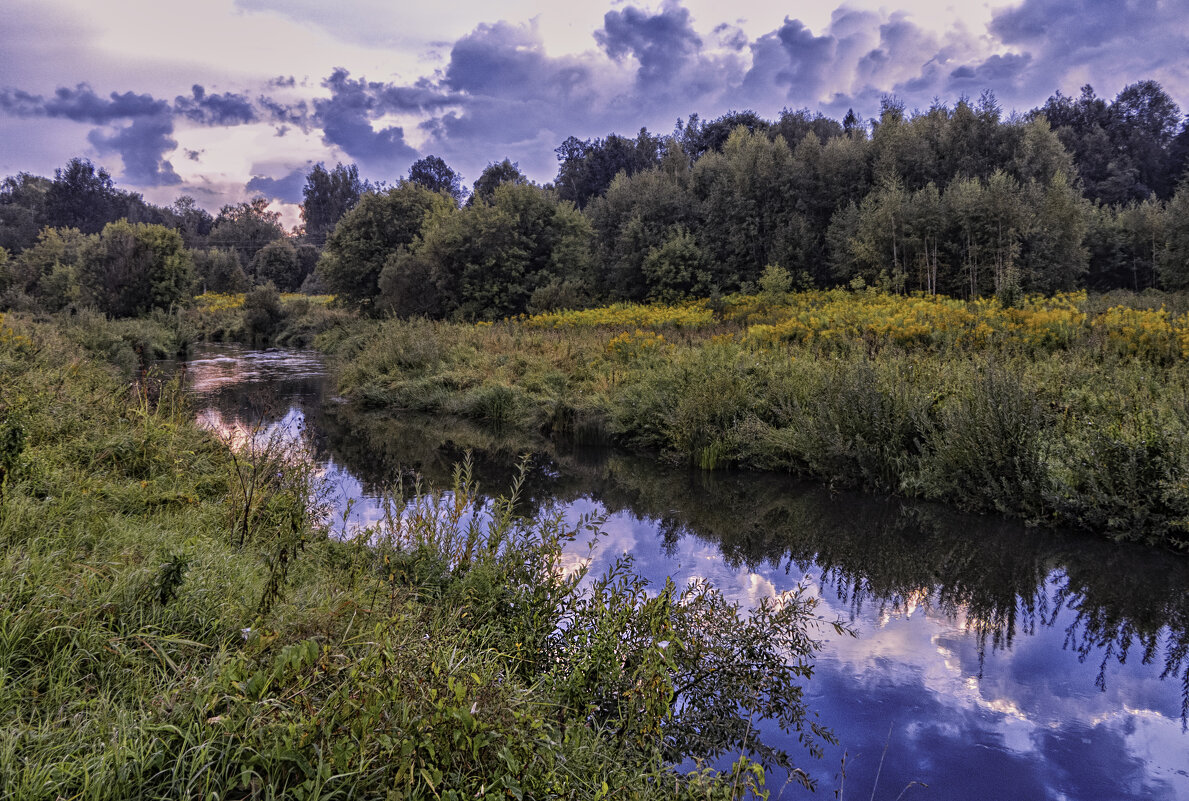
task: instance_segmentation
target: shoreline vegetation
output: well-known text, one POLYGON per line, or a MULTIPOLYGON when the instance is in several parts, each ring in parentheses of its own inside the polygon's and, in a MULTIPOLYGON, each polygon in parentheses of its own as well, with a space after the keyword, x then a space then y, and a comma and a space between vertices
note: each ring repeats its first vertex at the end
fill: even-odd
POLYGON ((769 268, 758 293, 674 304, 621 304, 586 310, 525 315, 489 324, 393 318, 331 329, 316 341, 339 360, 339 390, 363 408, 455 415, 497 429, 520 430, 582 441, 610 441, 706 469, 731 466, 793 473, 848 487, 944 502, 966 510, 1007 514, 1039 525, 1067 527, 1184 552, 1189 546, 1189 325, 1184 296, 1159 293, 1064 294, 966 302, 937 296, 891 294, 873 289, 790 292, 784 271, 769 268))
POLYGON ((759 793, 775 767, 808 784, 795 766, 833 740, 803 701, 821 628, 846 629, 816 616, 814 598, 796 592, 742 611, 709 585, 647 587, 626 559, 589 581, 563 545, 597 536, 597 518, 569 524, 547 509, 527 518, 516 512, 517 485, 504 497, 481 504, 465 463, 446 488, 395 487, 384 519, 362 532, 339 530, 323 515, 313 462, 259 430, 223 440, 196 426, 177 386, 127 381, 127 373, 85 352, 129 353, 124 323, 104 332, 96 319, 52 326, 9 313, 0 322, 0 798, 343 798, 608 797, 719 799, 759 793), (771 720, 807 747, 789 756, 760 740, 760 720, 771 720))

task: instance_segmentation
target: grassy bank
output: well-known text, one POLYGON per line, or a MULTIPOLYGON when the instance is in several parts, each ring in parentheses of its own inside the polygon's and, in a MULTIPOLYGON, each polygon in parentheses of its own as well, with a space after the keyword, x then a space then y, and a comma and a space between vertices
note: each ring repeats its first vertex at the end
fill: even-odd
POLYGON ((1110 536, 1184 549, 1189 546, 1189 324, 1178 296, 1144 296, 1025 298, 1016 304, 834 291, 789 294, 773 292, 675 306, 623 306, 525 317, 492 325, 394 320, 322 341, 342 358, 341 388, 361 405, 454 414, 494 426, 540 430, 559 436, 610 439, 710 468, 728 465, 797 472, 844 486, 859 486, 1007 514, 1042 524, 1078 527, 1110 536))
POLYGON ((283 347, 308 347, 318 334, 353 321, 357 315, 349 311, 330 307, 333 296, 284 293, 259 288, 248 293, 229 294, 205 293, 196 298, 193 306, 181 312, 184 323, 195 340, 215 342, 236 342, 283 347))
POLYGON ((568 524, 548 511, 528 519, 515 514, 515 495, 480 508, 465 468, 446 492, 396 492, 388 516, 367 532, 329 537, 311 462, 264 439, 219 440, 193 426, 176 390, 126 382, 56 330, 10 316, 0 321, 0 799, 632 797, 730 798, 763 784, 763 765, 792 767, 788 756, 758 741, 753 721, 770 717, 815 749, 828 736, 802 702, 801 686, 812 670, 813 600, 792 594, 745 614, 708 586, 648 588, 623 562, 606 575, 580 586, 583 570, 562 546, 593 535, 597 520, 568 524), (729 767, 680 775, 671 765, 714 758, 729 767))

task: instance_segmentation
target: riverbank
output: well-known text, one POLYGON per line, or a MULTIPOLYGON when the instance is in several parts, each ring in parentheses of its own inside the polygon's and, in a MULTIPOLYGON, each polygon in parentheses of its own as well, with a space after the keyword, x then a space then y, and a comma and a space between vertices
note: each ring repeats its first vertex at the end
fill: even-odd
POLYGON ((762 745, 749 719, 773 718, 815 747, 828 736, 804 704, 802 687, 812 668, 814 600, 793 594, 737 620, 738 608, 708 586, 645 588, 626 563, 585 589, 561 546, 594 535, 597 520, 570 525, 547 513, 527 519, 512 513, 514 496, 488 505, 473 525, 477 500, 465 468, 446 492, 410 493, 392 503, 414 502, 406 514, 390 516, 361 536, 329 536, 311 461, 252 432, 228 432, 225 442, 195 427, 176 387, 128 382, 51 327, 11 316, 0 321, 0 797, 27 799, 229 797, 333 798, 529 796, 584 797, 612 790, 625 797, 726 798, 763 784, 763 764, 782 764, 786 757, 762 745), (708 770, 681 776, 672 764, 748 753, 723 774, 708 770))
POLYGON ((1009 308, 996 302, 892 296, 868 290, 795 293, 771 292, 675 306, 624 306, 525 317, 488 325, 393 319, 330 332, 319 343, 341 360, 340 389, 362 407, 455 415, 488 425, 583 440, 609 440, 709 469, 729 465, 797 473, 841 486, 854 486, 1011 515, 1033 523, 1083 529, 1100 535, 1184 550, 1189 546, 1189 324, 1177 296, 1145 296, 1028 298, 1009 308))

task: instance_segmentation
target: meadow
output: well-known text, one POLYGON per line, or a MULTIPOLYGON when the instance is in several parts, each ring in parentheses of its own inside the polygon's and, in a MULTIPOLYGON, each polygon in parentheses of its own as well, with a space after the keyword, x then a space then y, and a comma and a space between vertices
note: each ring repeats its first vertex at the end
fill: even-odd
POLYGON ((964 509, 1007 514, 1040 525, 1062 526, 1182 550, 1189 546, 1189 321, 1183 296, 1154 293, 1089 296, 1084 293, 966 301, 935 296, 890 294, 871 289, 795 292, 767 289, 757 293, 675 304, 621 304, 587 310, 553 312, 478 324, 395 319, 328 331, 318 342, 341 359, 340 389, 364 407, 458 415, 498 429, 518 429, 589 441, 611 441, 707 469, 731 466, 792 472, 844 486, 945 502, 964 509))

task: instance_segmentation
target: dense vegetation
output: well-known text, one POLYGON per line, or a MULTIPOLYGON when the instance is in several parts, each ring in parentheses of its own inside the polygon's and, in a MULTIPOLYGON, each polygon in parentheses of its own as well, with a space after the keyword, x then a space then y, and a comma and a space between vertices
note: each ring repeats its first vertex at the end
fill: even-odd
POLYGON ((176 390, 121 380, 69 340, 100 344, 99 332, 56 331, 10 315, 0 322, 0 770, 0 796, 8 798, 357 798, 588 797, 613 790, 625 797, 728 798, 763 785, 764 767, 790 766, 789 756, 762 743, 753 722, 768 718, 803 738, 811 755, 828 736, 804 705, 800 686, 812 669, 813 599, 793 593, 746 614, 708 586, 646 588, 626 561, 587 583, 569 543, 594 535, 598 520, 569 525, 547 510, 525 517, 516 495, 480 504, 465 466, 445 492, 410 487, 391 496, 390 515, 368 530, 328 532, 311 466, 298 450, 257 430, 217 439, 193 426, 176 390), (685 776, 671 766, 723 757, 726 773, 706 765, 685 776))
POLYGON ((850 113, 842 123, 804 110, 784 112, 775 122, 741 111, 705 123, 694 116, 665 138, 642 129, 635 138, 568 139, 557 148, 559 170, 552 184, 534 185, 508 160, 490 164, 466 193, 459 175, 436 155, 420 159, 393 185, 363 182, 354 165, 314 166, 307 175, 300 228, 286 233, 265 198, 225 206, 214 217, 186 196, 164 209, 115 187, 109 174, 84 159, 73 159, 51 179, 20 173, 0 185, 0 308, 50 310, 87 305, 118 317, 185 303, 192 292, 241 292, 270 282, 281 292, 333 293, 341 304, 370 314, 494 320, 504 316, 619 301, 670 301, 752 290, 769 264, 788 270, 800 288, 863 285, 968 298, 1092 289, 1189 289, 1189 130, 1176 103, 1153 81, 1141 81, 1107 102, 1087 87, 1077 99, 1057 93, 1038 109, 1006 117, 991 95, 910 113, 889 98, 877 118, 865 123, 850 113), (130 281, 145 288, 137 297, 120 288, 130 281), (96 287, 102 278, 117 279, 111 291, 96 287))
POLYGON ((547 313, 487 325, 391 319, 350 335, 327 336, 322 342, 346 359, 340 386, 362 405, 458 415, 491 425, 539 431, 561 437, 609 439, 661 452, 707 469, 731 464, 812 475, 840 486, 860 486, 1018 516, 1036 523, 1067 526, 1184 549, 1189 543, 1189 408, 1186 397, 1189 315, 1163 306, 1175 298, 1150 295, 1088 298, 1084 294, 1026 298, 1009 307, 994 299, 966 302, 922 295, 903 297, 873 290, 788 293, 788 274, 772 268, 764 275, 762 293, 675 305, 620 305, 582 311, 547 313))

